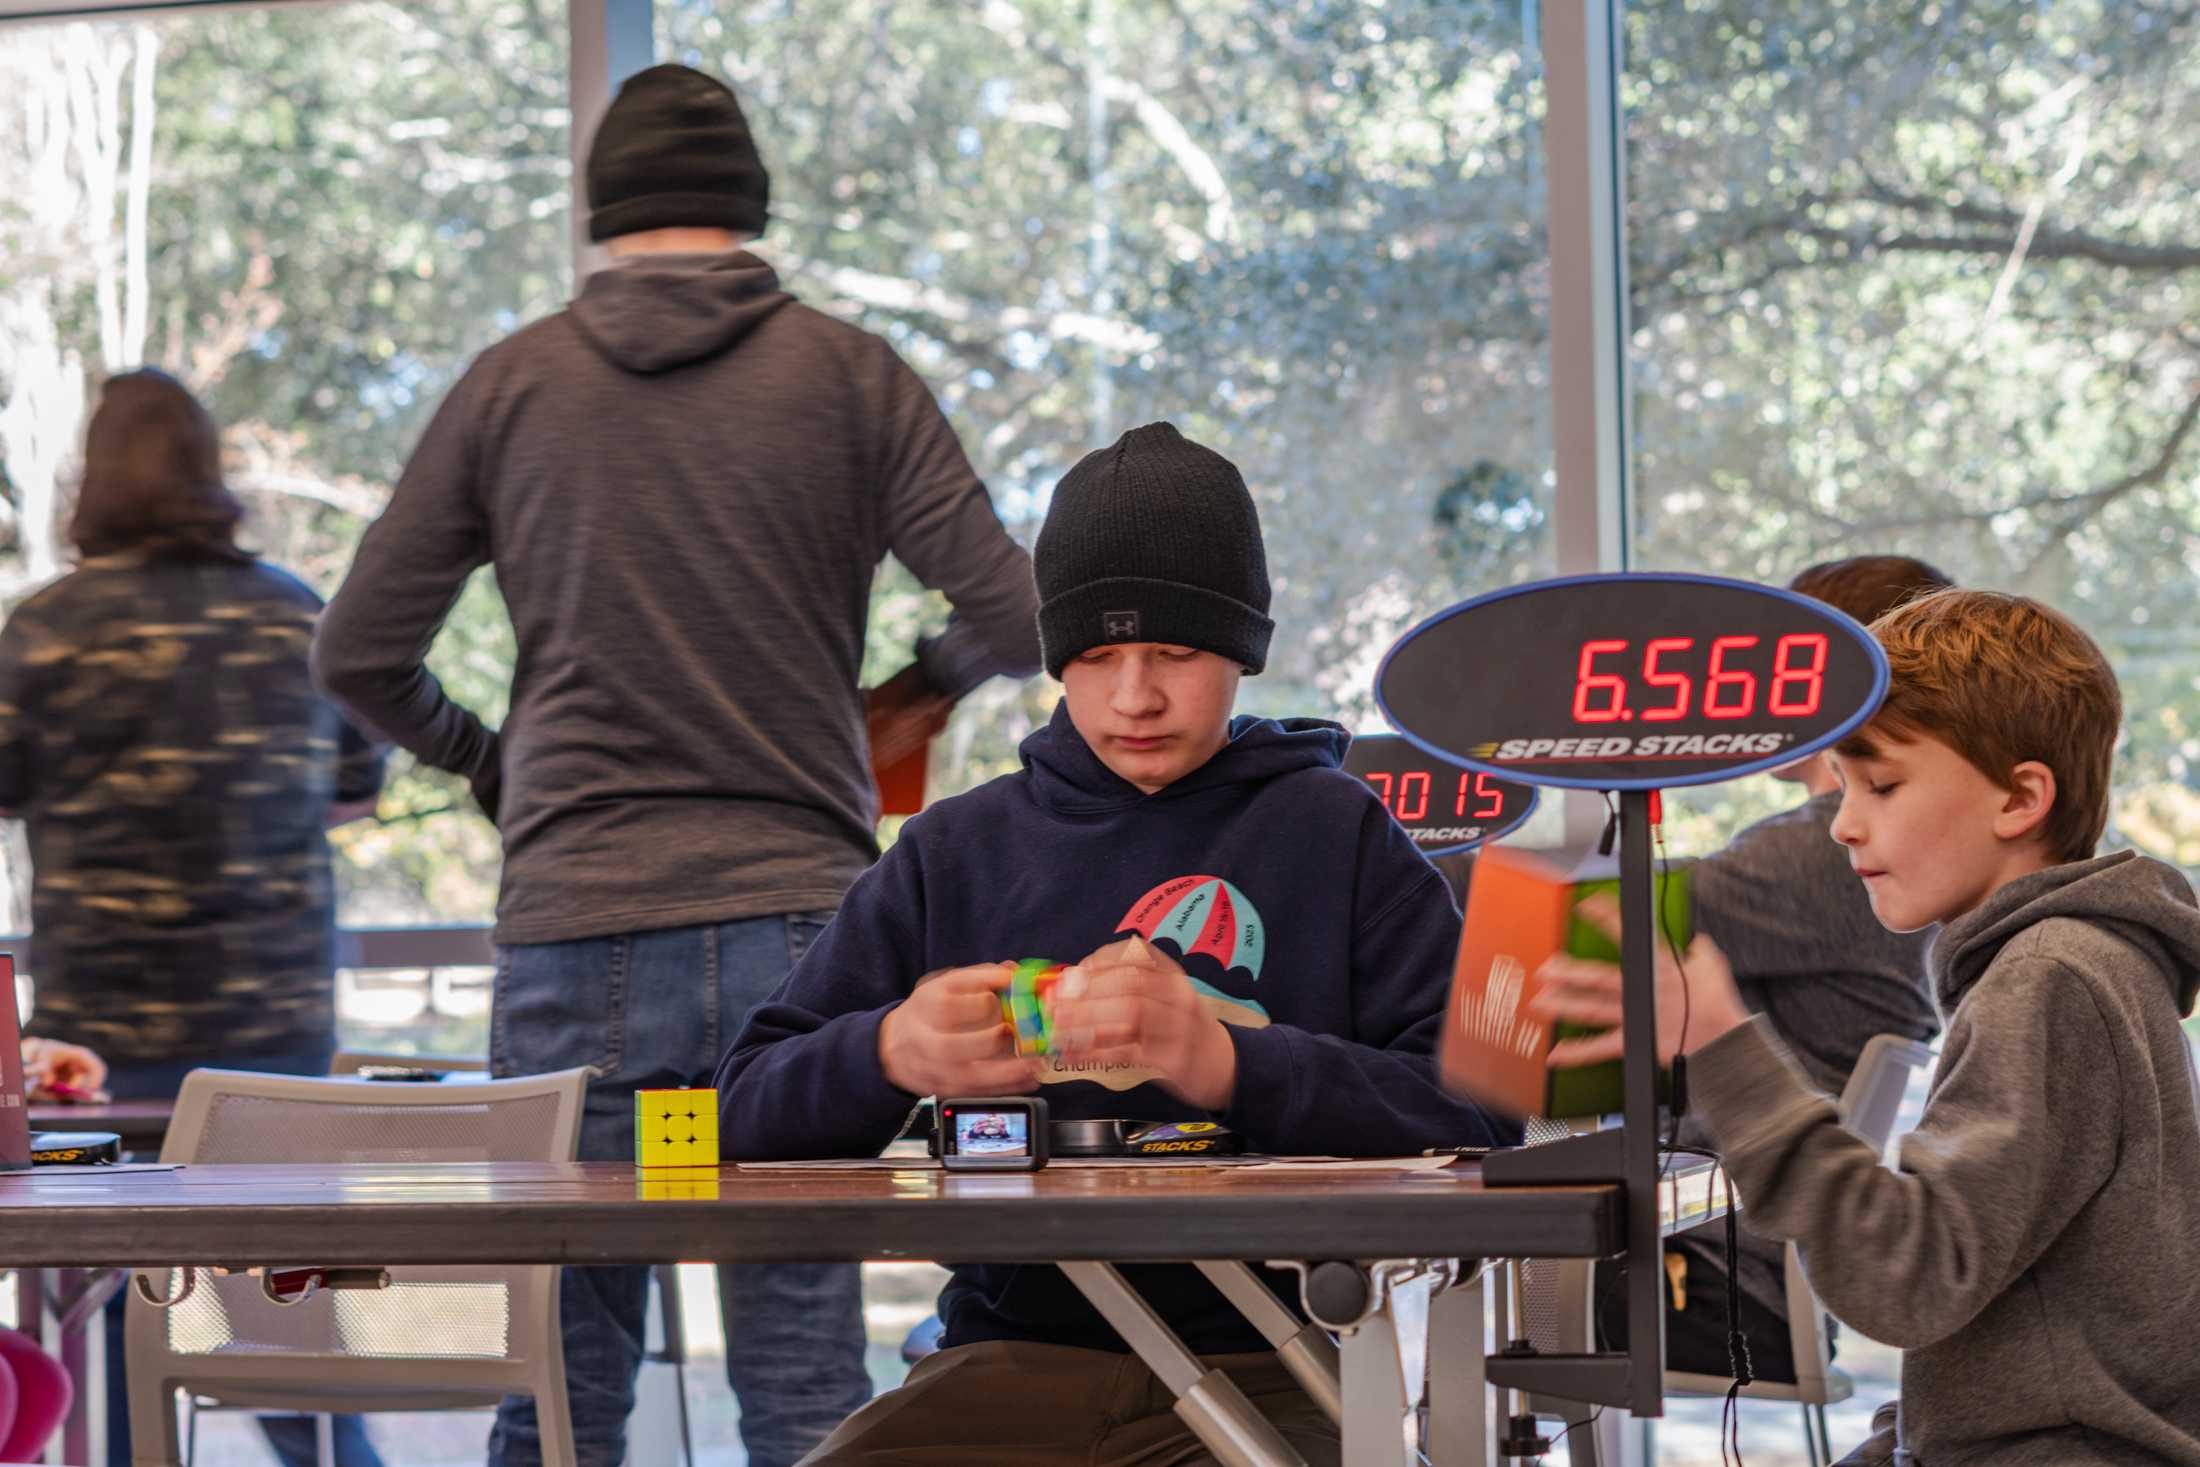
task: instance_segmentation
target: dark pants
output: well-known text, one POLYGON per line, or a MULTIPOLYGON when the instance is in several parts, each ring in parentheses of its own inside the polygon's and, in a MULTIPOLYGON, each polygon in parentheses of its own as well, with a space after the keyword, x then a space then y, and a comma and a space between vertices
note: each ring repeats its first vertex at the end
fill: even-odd
MULTIPOLYGON (((777 988, 831 915, 807 913, 565 942, 500 947, 492 1013, 491 1068, 500 1078, 592 1065, 579 1148, 582 1159, 633 1161, 636 1091, 705 1084, 751 1009, 777 988)), ((860 1274, 856 1264, 757 1264, 720 1267, 718 1283, 726 1329, 728 1377, 740 1404, 742 1437, 751 1467, 789 1467, 869 1397, 860 1274)), ((648 1268, 565 1268, 559 1298, 570 1410, 579 1467, 618 1467, 643 1347, 648 1268)), ((491 1467, 533 1467, 542 1460, 534 1401, 513 1396, 500 1409, 489 1447, 491 1467)))
MULTIPOLYGON (((186 1075, 195 1068, 212 1067, 288 1075, 326 1075, 334 1052, 332 1044, 293 1053, 203 1061, 165 1062, 114 1066, 106 1086, 117 1100, 160 1099, 175 1097, 186 1075)), ((107 1368, 108 1467, 130 1467, 131 1446, 124 1345, 125 1289, 105 1310, 107 1368)), ((309 1417, 266 1416, 259 1419, 262 1431, 284 1467, 312 1467, 318 1460, 315 1422, 309 1417)), ((340 1415, 334 1418, 335 1459, 339 1467, 383 1467, 358 1416, 340 1415)))
MULTIPOLYGON (((1216 1460, 1174 1410, 1175 1398, 1135 1356, 1028 1342, 987 1342, 937 1351, 916 1365, 903 1385, 862 1408, 802 1463, 802 1467, 1214 1467, 1216 1460)), ((1339 1431, 1271 1353, 1203 1357, 1205 1365, 1222 1370, 1312 1467, 1337 1467, 1342 1458, 1339 1431)))

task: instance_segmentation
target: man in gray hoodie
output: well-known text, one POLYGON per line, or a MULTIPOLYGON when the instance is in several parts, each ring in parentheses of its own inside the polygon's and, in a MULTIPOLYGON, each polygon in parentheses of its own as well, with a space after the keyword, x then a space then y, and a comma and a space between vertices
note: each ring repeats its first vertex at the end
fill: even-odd
MULTIPOLYGON (((697 71, 661 65, 629 79, 598 129, 587 168, 591 232, 619 261, 589 279, 576 303, 485 352, 444 401, 320 626, 313 659, 323 687, 381 735, 468 779, 504 838, 490 1060, 500 1076, 595 1065, 582 1135, 583 1158, 632 1159, 634 1091, 702 1081, 754 1005, 777 986, 878 851, 860 675, 871 578, 889 551, 954 606, 945 633, 920 643, 908 706, 921 724, 990 675, 1029 676, 1039 665, 1033 578, 928 390, 884 341, 799 304, 743 245, 766 225, 769 182, 733 93, 697 71), (497 731, 448 698, 422 659, 469 573, 493 562, 518 638, 510 713, 497 731)), ((751 1464, 787 1467, 868 1396, 859 1277, 854 1265, 768 1265, 720 1271, 732 1378, 751 1464)), ((571 1414, 582 1467, 618 1463, 641 1349, 647 1269, 567 1269, 562 1296, 571 1414)), ((505 1467, 541 1461, 533 1404, 514 1399, 500 1412, 490 1457, 505 1467)))
MULTIPOLYGON (((1707 937, 1659 964, 1661 1048, 1677 1049, 1684 995, 1693 1012, 1686 1037, 1690 1091, 1756 1228, 1800 1244, 1807 1276, 1836 1317, 1905 1351, 1900 1409, 1848 1462, 1916 1467, 2200 1464, 2200 1269, 2200 1087, 2180 1018, 2192 1012, 2200 979, 2200 910, 2179 871, 2130 852, 2097 857, 2121 712, 2115 679, 2095 645, 2063 617, 2025 598, 1952 589, 1915 601, 1874 624, 1894 671, 1888 699, 1871 723, 1835 750, 1844 799, 1832 827, 1883 924, 1901 932, 1940 922, 1930 968, 1948 1032, 1925 1112, 1892 1171, 1838 1123, 1834 1106, 1739 998, 1725 957, 1707 937)), ((1588 1023, 1612 1023, 1618 1011, 1617 975, 1606 966, 1558 958, 1543 970, 1558 987, 1539 1008, 1588 1023)), ((1619 1041, 1605 1035, 1554 1047, 1557 1065, 1610 1056, 1619 1041)))

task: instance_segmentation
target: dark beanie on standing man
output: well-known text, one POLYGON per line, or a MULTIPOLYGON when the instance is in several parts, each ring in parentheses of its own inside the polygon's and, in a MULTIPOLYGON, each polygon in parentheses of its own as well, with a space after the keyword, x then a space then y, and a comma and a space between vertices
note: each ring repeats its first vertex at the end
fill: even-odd
POLYGON ((673 227, 710 227, 754 235, 762 232, 768 216, 769 179, 733 91, 715 79, 683 65, 663 64, 638 72, 624 83, 601 122, 590 147, 586 171, 590 240, 673 227))
POLYGON ((1237 468, 1223 456, 1186 438, 1164 421, 1129 430, 1110 447, 1088 454, 1057 485, 1034 552, 1040 631, 1046 670, 1057 679, 1068 662, 1096 646, 1117 641, 1172 644, 1213 652, 1257 673, 1263 669, 1273 628, 1264 546, 1255 505, 1237 468))

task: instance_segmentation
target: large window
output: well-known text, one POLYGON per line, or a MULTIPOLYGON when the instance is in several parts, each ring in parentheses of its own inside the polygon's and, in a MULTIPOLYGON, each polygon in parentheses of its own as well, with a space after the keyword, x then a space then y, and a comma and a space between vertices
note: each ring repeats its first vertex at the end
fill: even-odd
MULTIPOLYGON (((1373 720, 1368 684, 1381 651, 1413 620, 1468 592, 1552 571, 1540 66, 1519 5, 1441 1, 1247 5, 1217 1, 803 0, 750 4, 660 3, 660 54, 726 74, 743 98, 773 178, 773 223, 760 249, 797 293, 889 337, 934 386, 1015 533, 1029 542, 1055 479, 1084 452, 1141 422, 1168 417, 1243 467, 1264 519, 1279 631, 1268 674, 1244 685, 1248 710, 1373 720)), ((1051 683, 992 687, 959 715, 935 778, 950 791, 1013 766, 1015 739, 1052 705, 1051 683)), ((899 573, 885 580, 874 620, 874 676, 906 656, 913 631, 942 612, 899 573)))
MULTIPOLYGON (((225 427, 231 481, 249 504, 248 544, 331 593, 430 412, 476 350, 563 300, 571 276, 565 20, 559 6, 429 0, 423 3, 223 9, 0 31, 0 600, 9 606, 68 565, 61 538, 88 400, 100 376, 147 362, 169 368, 200 392, 225 427)), ((379 821, 336 831, 344 920, 355 925, 486 919, 499 866, 496 840, 455 782, 399 762, 379 821)), ((470 703, 494 718, 502 709, 510 663, 509 628, 487 577, 469 589, 434 657, 435 669, 470 703)), ((23 850, 14 832, 3 931, 28 922, 23 850)))
MULTIPOLYGON (((2200 310, 2200 223, 2200 11, 2130 0, 1895 5, 1873 0, 1636 0, 1627 7, 1625 83, 1634 379, 1633 552, 1640 567, 1698 569, 1778 582, 1815 560, 1875 550, 1922 555, 1962 582, 2034 594, 2075 615, 2104 646, 2122 679, 2129 718, 2110 838, 2200 868, 2200 310)), ((1700 848, 1788 796, 1758 779, 1676 801, 1685 841, 1700 848)))

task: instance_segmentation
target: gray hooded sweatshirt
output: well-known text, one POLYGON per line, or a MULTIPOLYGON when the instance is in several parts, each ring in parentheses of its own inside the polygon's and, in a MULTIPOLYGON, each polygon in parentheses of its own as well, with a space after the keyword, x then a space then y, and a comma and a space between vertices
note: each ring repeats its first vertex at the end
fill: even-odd
POLYGON ((918 649, 931 685, 957 695, 993 674, 1028 675, 1039 666, 1035 593, 1028 556, 1009 537, 929 390, 883 340, 797 303, 760 259, 737 254, 647 257, 592 275, 576 303, 487 350, 445 399, 319 627, 313 665, 323 687, 367 725, 431 765, 467 776, 502 831, 505 861, 496 935, 500 943, 541 943, 832 907, 878 853, 859 679, 873 571, 889 552, 954 606, 947 631, 918 649), (423 664, 430 643, 470 572, 493 561, 518 643, 509 714, 497 731, 451 699, 423 664))
POLYGON ((1895 1460, 1913 1467, 2200 1463, 2200 1087, 2179 1018, 2192 1012, 2200 973, 2200 918, 2189 883, 2174 868, 2127 852, 2054 867, 2013 881, 1942 931, 1931 954, 1936 996, 1949 1025, 1922 1122, 1900 1145, 1900 1171, 1883 1170, 1757 1018, 1690 1056, 1691 1090, 1756 1228, 1800 1244, 1808 1277, 1834 1315, 1868 1335, 1906 1350, 1895 1460))

